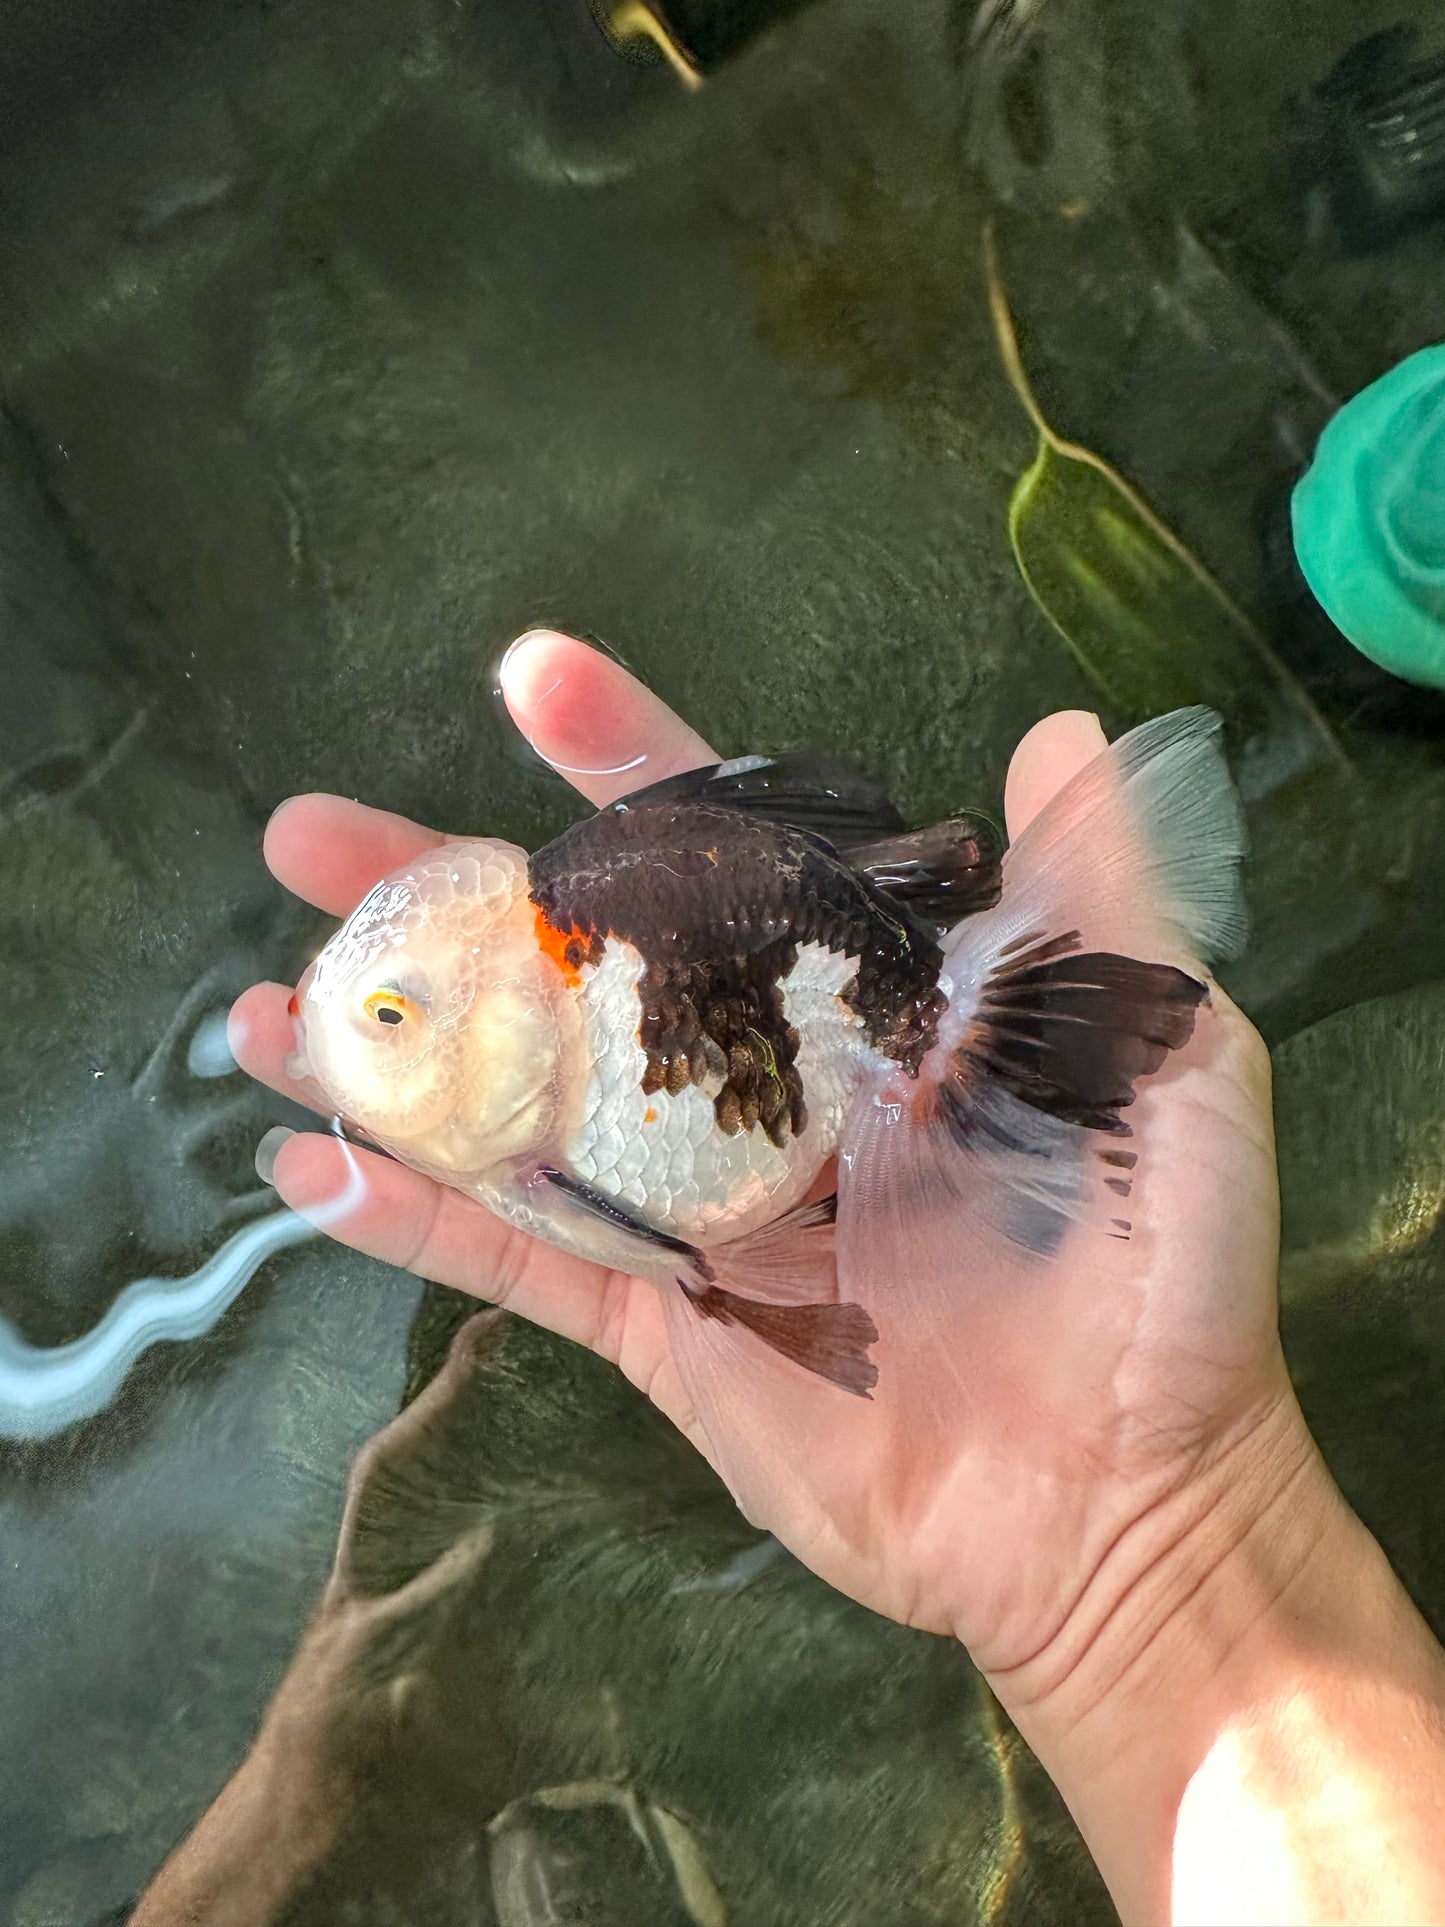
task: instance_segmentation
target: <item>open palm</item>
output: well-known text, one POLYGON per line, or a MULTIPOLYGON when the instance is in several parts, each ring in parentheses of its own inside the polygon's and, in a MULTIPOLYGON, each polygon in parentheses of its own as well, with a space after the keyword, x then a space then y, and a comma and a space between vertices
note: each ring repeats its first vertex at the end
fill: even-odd
MULTIPOLYGON (((1096 1574, 1147 1515, 1187 1486, 1202 1464, 1223 1459, 1290 1396, 1274 1323, 1277 1211, 1267 1053, 1248 1022, 1216 987, 1188 1046, 1143 1085, 1130 1116, 1142 1154, 1128 1242, 1077 1227, 1023 1288, 1014 1269, 974 1262, 961 1224, 955 1275, 941 1291, 900 1276, 897 1306, 870 1305, 880 1329, 878 1395, 867 1405, 773 1356, 742 1333, 700 1335, 683 1307, 650 1283, 566 1256, 503 1225, 475 1203, 402 1166, 313 1133, 290 1139, 275 1162, 277 1192, 303 1214, 344 1192, 351 1158, 365 1178, 356 1207, 327 1228, 353 1247, 496 1302, 592 1348, 622 1369, 721 1469, 747 1510, 830 1582, 885 1614, 960 1636, 985 1672, 1005 1674, 1055 1646, 1096 1574)), ((514 647, 504 671, 504 694, 523 734, 595 804, 715 758, 699 737, 616 665, 572 639, 541 633, 514 647)), ((337 797, 300 796, 281 808, 267 830, 266 859, 280 881, 320 908, 344 916, 378 880, 441 840, 438 833, 337 797)), ((1011 837, 1104 745, 1095 719, 1071 712, 1046 719, 1021 744, 1008 774, 1007 817, 1011 837)), ((305 1101, 285 1074, 292 1043, 288 986, 259 984, 233 1009, 232 1044, 239 1062, 269 1086, 305 1101)))

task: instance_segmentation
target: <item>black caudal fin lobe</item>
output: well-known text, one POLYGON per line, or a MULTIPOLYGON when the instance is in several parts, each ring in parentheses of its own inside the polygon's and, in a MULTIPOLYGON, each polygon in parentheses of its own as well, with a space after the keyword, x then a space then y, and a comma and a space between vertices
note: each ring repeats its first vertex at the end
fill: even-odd
POLYGON ((967 1089, 980 1078, 989 1078, 1022 1102, 1062 1122, 1122 1137, 1131 1133, 1120 1112, 1133 1102, 1136 1081, 1159 1067, 1192 1036, 1197 1008, 1208 999, 1206 985, 1177 967, 1104 951, 1083 952, 1078 931, 1048 939, 1039 934, 1014 941, 986 978, 967 1031, 954 1052, 944 1095, 953 1122, 965 1126, 967 1089))
POLYGON ((859 1305, 843 1303, 780 1304, 748 1298, 713 1284, 695 1288, 679 1276, 677 1282, 695 1313, 701 1320, 741 1326, 785 1358, 855 1396, 870 1398, 878 1379, 878 1369, 868 1353, 880 1334, 870 1315, 859 1305))
POLYGON ((1123 1113, 1134 1102, 1138 1080, 1157 1069, 1193 1035, 1197 1011, 1209 999, 1206 984, 1176 966, 1105 951, 1083 951, 1078 931, 1056 937, 1026 936, 1007 947, 985 979, 963 1038, 951 1052, 937 1091, 938 1117, 957 1149, 993 1160, 1000 1178, 1011 1165, 1013 1201, 1002 1221, 1010 1240, 1043 1252, 1054 1247, 1068 1219, 1089 1216, 1108 1236, 1128 1238, 1134 1227, 1123 1203, 1133 1191, 1137 1153, 1112 1147, 1134 1133, 1123 1113), (1103 1134, 1106 1144, 1087 1153, 1079 1132, 1103 1134), (1094 1184, 1084 1181, 1084 1162, 1095 1168, 1094 1184))

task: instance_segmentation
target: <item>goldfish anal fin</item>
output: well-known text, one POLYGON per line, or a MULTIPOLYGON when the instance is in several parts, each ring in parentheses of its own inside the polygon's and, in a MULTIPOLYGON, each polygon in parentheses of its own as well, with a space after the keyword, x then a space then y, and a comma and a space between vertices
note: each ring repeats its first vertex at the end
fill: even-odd
POLYGON ((879 1335, 872 1318, 859 1305, 832 1303, 780 1304, 748 1298, 712 1284, 697 1290, 680 1277, 676 1281, 699 1319, 743 1327, 777 1353, 843 1390, 862 1398, 870 1398, 878 1379, 878 1368, 868 1354, 879 1335))

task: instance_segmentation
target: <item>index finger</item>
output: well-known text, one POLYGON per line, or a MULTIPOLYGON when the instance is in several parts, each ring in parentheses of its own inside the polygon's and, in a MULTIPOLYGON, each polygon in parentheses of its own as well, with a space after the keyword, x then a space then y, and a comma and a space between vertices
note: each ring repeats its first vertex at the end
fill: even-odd
MULTIPOLYGON (((598 807, 652 782, 718 760, 704 740, 619 664, 578 640, 553 631, 532 631, 517 639, 503 660, 499 678, 509 711, 528 743, 598 807)), ((444 840, 439 834, 398 815, 337 796, 320 793, 295 796, 278 807, 267 827, 263 849, 269 869, 288 890, 331 914, 346 915, 377 881, 412 862, 444 840)))
POLYGON ((588 799, 600 807, 663 778, 717 762, 715 751, 658 697, 607 655, 561 632, 534 629, 517 639, 507 651, 498 674, 502 693, 516 726, 534 749, 588 799))
POLYGON ((268 869, 288 890, 326 912, 346 916, 379 880, 406 866, 444 840, 439 834, 398 815, 327 793, 310 793, 289 798, 275 810, 264 833, 263 850, 268 869))

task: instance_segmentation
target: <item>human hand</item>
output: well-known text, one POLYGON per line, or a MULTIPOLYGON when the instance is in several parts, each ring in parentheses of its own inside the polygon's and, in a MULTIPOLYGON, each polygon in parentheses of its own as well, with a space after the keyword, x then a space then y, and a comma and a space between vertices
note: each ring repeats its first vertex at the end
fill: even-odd
MULTIPOLYGON (((926 1422, 919 1395, 939 1341, 895 1321, 881 1332, 878 1397, 867 1407, 765 1355, 709 1400, 705 1429, 678 1368, 654 1285, 573 1259, 506 1227, 473 1202, 404 1167, 320 1134, 293 1137, 275 1159, 277 1192, 304 1215, 345 1190, 349 1159, 364 1178, 360 1203, 328 1229, 354 1247, 502 1304, 594 1349, 618 1366, 725 1471, 753 1516, 832 1583, 885 1614, 957 1635, 1016 1701, 1050 1696, 1158 1533, 1167 1537, 1249 1463, 1292 1471, 1293 1405, 1275 1331, 1276 1200, 1267 1057, 1255 1031, 1217 988, 1188 1046, 1142 1087, 1130 1115, 1143 1153, 1128 1243, 1076 1229, 1026 1294, 972 1269, 965 1249, 946 1311, 947 1341, 967 1391, 942 1422, 926 1422)), ((512 650, 503 689, 521 732, 595 804, 715 757, 699 737, 610 660, 566 637, 539 635, 512 650)), ((339 798, 306 796, 281 806, 266 832, 266 859, 280 881, 323 909, 345 915, 373 883, 441 840, 435 832, 339 798)), ((1095 719, 1072 712, 1045 719, 1021 744, 1009 772, 1005 809, 1011 837, 1105 744, 1095 719)), ((287 1079, 289 986, 259 985, 238 1001, 231 1036, 238 1062, 274 1088, 306 1101, 287 1079)))
POLYGON ((449 1540, 428 1562, 396 1584, 376 1583, 376 1527, 367 1510, 424 1477, 432 1442, 478 1365, 495 1344, 505 1316, 490 1307, 474 1314, 455 1332, 445 1362, 426 1387, 360 1449, 352 1463, 335 1555, 321 1598, 261 1726, 251 1757, 262 1760, 273 1789, 285 1787, 279 1803, 291 1816, 316 1809, 333 1825, 355 1789, 365 1785, 407 1724, 412 1701, 421 1691, 433 1620, 464 1597, 493 1550, 494 1522, 483 1510, 449 1540))
MULTIPOLYGON (((413 1459, 425 1460, 429 1438, 462 1389, 503 1314, 485 1309, 457 1331, 442 1369, 425 1389, 361 1449, 353 1463, 335 1558, 323 1594, 244 1761, 193 1830, 163 1865, 131 1916, 130 1927, 261 1927, 283 1912, 328 1851, 407 1730, 413 1698, 422 1692, 429 1623, 465 1594, 493 1546, 492 1524, 481 1516, 427 1564, 394 1587, 377 1589, 364 1574, 365 1510, 377 1491, 404 1485, 413 1459)), ((483 1698, 473 1706, 474 1719, 490 1712, 483 1698)))

